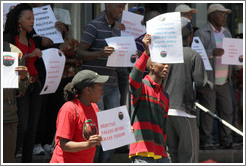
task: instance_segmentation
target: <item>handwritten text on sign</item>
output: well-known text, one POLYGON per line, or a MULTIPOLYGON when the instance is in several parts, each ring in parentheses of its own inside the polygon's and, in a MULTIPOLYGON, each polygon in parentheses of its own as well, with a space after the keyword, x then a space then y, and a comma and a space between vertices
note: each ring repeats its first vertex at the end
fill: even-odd
POLYGON ((146 32, 146 30, 145 26, 142 25, 141 22, 143 20, 143 16, 138 14, 132 13, 127 11, 123 11, 122 19, 122 23, 124 24, 126 29, 123 31, 121 31, 121 36, 134 36, 134 40, 135 39, 146 32))
POLYGON ((102 139, 101 144, 104 151, 114 149, 135 142, 135 137, 133 133, 131 133, 131 128, 129 115, 126 106, 122 106, 120 107, 119 107, 108 110, 98 112, 97 114, 99 129, 99 134, 101 135, 102 139))
POLYGON ((223 41, 223 46, 222 46, 224 50, 224 55, 222 55, 222 64, 237 65, 243 65, 243 39, 242 39, 224 38, 223 41))
POLYGON ((200 54, 201 57, 204 63, 204 66, 206 70, 212 70, 212 68, 207 55, 206 50, 205 50, 203 45, 199 37, 197 36, 196 35, 193 39, 193 41, 191 47, 193 50, 200 54))
POLYGON ((60 83, 64 68, 65 64, 65 57, 60 50, 54 48, 50 48, 42 51, 42 57, 45 65, 46 71, 46 78, 44 86, 40 94, 47 94, 56 92, 57 89, 60 83))
POLYGON ((136 47, 135 41, 133 36, 126 36, 122 37, 113 37, 105 39, 108 45, 109 46, 114 47, 115 51, 108 57, 107 66, 114 67, 133 67, 135 64, 137 59, 136 52, 137 48, 136 47))
POLYGON ((182 63, 184 62, 183 57, 183 47, 182 43, 181 24, 181 20, 180 13, 178 12, 170 12, 172 13, 167 13, 160 15, 159 15, 148 21, 147 20, 146 26, 147 24, 146 28, 147 34, 151 34, 150 55, 153 62, 162 63, 182 63))

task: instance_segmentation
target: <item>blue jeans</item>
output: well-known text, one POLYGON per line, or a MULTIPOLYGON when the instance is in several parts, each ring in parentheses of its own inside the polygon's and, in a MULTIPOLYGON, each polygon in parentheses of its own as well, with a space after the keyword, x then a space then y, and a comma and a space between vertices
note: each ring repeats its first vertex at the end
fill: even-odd
POLYGON ((132 157, 132 163, 169 163, 169 159, 165 157, 163 157, 159 159, 155 159, 152 157, 145 157, 139 156, 136 156, 132 157))
POLYGON ((116 69, 118 76, 118 82, 120 94, 120 105, 126 105, 126 101, 128 93, 129 87, 129 71, 127 67, 119 67, 116 69))
MULTIPOLYGON (((120 105, 120 94, 118 86, 112 86, 104 85, 103 89, 104 91, 103 95, 102 95, 101 99, 97 104, 99 108, 100 111, 105 110, 117 107, 121 106, 120 105)), ((112 157, 114 153, 114 150, 103 151, 101 147, 100 146, 99 158, 98 162, 101 163, 108 163, 110 162, 112 157)))
POLYGON ((120 105, 120 94, 118 86, 112 86, 104 85, 103 90, 104 91, 100 101, 97 104, 99 108, 99 110, 105 110, 117 107, 121 106, 120 105))

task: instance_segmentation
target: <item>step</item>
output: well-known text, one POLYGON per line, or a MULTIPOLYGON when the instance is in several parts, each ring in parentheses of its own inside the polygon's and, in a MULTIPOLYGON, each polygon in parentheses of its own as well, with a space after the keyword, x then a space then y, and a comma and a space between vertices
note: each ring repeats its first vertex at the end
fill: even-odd
MULTIPOLYGON (((217 149, 215 150, 200 150, 199 153, 199 162, 203 162, 208 160, 212 160, 218 163, 243 163, 243 149, 226 149, 220 150, 222 149, 217 149)), ((112 161, 112 163, 131 163, 131 161, 128 157, 128 153, 127 152, 123 152, 121 153, 117 153, 113 156, 112 161)), ((48 154, 44 155, 34 155, 33 158, 33 163, 49 163, 51 156, 48 154)), ((16 163, 20 163, 21 161, 21 157, 17 157, 16 159, 16 163)))

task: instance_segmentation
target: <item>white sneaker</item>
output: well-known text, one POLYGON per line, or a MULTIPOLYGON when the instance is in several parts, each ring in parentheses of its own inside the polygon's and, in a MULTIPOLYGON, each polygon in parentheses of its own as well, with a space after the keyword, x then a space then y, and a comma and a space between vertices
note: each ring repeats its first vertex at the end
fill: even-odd
POLYGON ((43 150, 47 153, 50 153, 51 151, 51 149, 52 145, 46 144, 43 146, 43 150))
POLYGON ((35 155, 44 155, 45 153, 45 152, 42 147, 41 144, 37 144, 34 146, 33 153, 35 155))

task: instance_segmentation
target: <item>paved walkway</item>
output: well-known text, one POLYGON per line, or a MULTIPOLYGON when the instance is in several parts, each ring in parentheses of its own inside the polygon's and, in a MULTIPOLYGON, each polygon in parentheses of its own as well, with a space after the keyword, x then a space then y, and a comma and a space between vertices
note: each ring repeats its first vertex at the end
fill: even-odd
MULTIPOLYGON (((227 163, 243 163, 243 149, 226 149, 222 150, 219 149, 215 150, 200 150, 199 153, 199 162, 208 162, 227 163)), ((131 161, 128 157, 128 152, 124 151, 120 152, 117 152, 114 156, 112 162, 113 163, 130 163, 131 161)), ((51 156, 50 154, 45 154, 47 155, 34 155, 33 158, 33 163, 49 163, 51 156)), ((17 157, 16 159, 16 163, 20 163, 21 161, 21 157, 17 157)))

